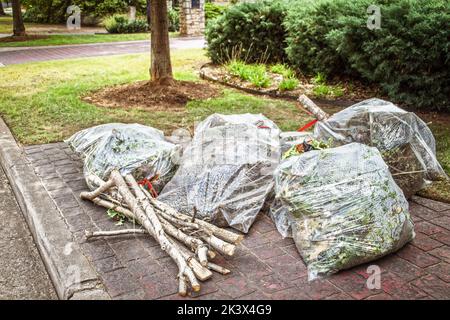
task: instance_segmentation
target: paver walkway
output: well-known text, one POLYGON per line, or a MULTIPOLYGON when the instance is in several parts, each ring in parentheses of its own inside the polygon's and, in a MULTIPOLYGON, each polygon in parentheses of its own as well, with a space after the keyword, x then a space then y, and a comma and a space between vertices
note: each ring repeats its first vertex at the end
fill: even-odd
MULTIPOLYGON (((0 64, 7 65, 41 61, 55 60, 88 57, 126 54, 150 52, 150 41, 129 41, 127 42, 104 43, 77 45, 68 45, 41 47, 11 48, 0 48, 0 64)), ((170 40, 170 49, 186 49, 203 48, 205 44, 204 38, 174 38, 170 40)))
MULTIPOLYGON (((359 266, 347 271, 341 272, 322 281, 308 282, 306 269, 291 239, 282 239, 269 218, 263 215, 255 222, 239 249, 236 256, 232 258, 216 257, 218 262, 233 271, 225 277, 214 273, 213 278, 204 283, 197 299, 404 299, 450 299, 450 205, 415 197, 411 203, 411 210, 417 234, 415 241, 396 253, 371 263, 379 266, 381 270, 381 289, 367 289, 367 268, 370 264, 359 266)), ((63 143, 25 147, 25 151, 29 160, 64 217, 76 241, 80 242, 83 252, 93 264, 111 297, 115 299, 178 299, 176 278, 177 268, 172 261, 149 236, 144 235, 103 239, 87 242, 83 238, 84 230, 111 230, 121 228, 106 216, 105 210, 78 198, 80 191, 87 189, 82 174, 82 161, 63 143)))
POLYGON ((30 232, 15 199, 2 168, 0 166, 0 271, 0 299, 56 299, 57 297, 52 284, 45 269, 44 265, 35 246, 30 232))

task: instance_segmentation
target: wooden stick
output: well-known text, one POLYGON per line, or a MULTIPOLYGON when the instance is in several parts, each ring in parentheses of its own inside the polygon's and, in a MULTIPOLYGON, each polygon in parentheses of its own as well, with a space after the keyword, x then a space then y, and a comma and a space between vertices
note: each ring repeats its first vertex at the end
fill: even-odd
POLYGON ((223 267, 219 265, 209 262, 208 264, 208 268, 221 274, 225 275, 230 273, 231 272, 230 270, 223 267))
POLYGON ((216 253, 214 251, 210 250, 208 250, 207 254, 209 259, 213 260, 216 256, 216 253))
POLYGON ((97 237, 102 237, 117 236, 121 235, 140 234, 148 234, 148 231, 147 231, 143 229, 122 229, 122 230, 102 231, 93 231, 85 230, 85 236, 87 240, 97 237))
POLYGON ((110 179, 106 182, 105 182, 97 189, 91 192, 83 192, 84 196, 83 199, 88 199, 90 200, 96 198, 100 196, 100 194, 104 193, 108 190, 114 186, 114 181, 110 179))
POLYGON ((177 244, 180 249, 181 252, 188 263, 193 270, 196 276, 200 281, 204 281, 212 277, 212 272, 207 268, 206 268, 199 263, 195 258, 192 252, 182 245, 176 240, 174 239, 170 239, 176 244, 177 244))
POLYGON ((180 276, 186 276, 187 280, 189 281, 194 292, 198 292, 200 289, 200 285, 195 276, 192 270, 182 256, 178 248, 173 245, 168 239, 159 220, 154 211, 148 199, 142 191, 134 178, 131 174, 126 175, 124 180, 118 171, 114 170, 111 174, 112 179, 114 179, 121 195, 123 196, 125 201, 132 210, 137 215, 139 219, 148 220, 152 226, 153 225, 156 238, 160 244, 162 249, 168 253, 175 260, 180 272, 180 276), (132 198, 132 195, 127 186, 126 183, 127 181, 137 198, 132 198), (144 209, 143 212, 139 205, 140 203, 144 209))
POLYGON ((161 217, 160 220, 164 230, 171 236, 176 239, 190 247, 191 249, 195 250, 198 256, 200 263, 204 266, 206 266, 208 262, 207 258, 207 254, 208 248, 201 240, 185 234, 180 230, 176 228, 168 222, 161 217))
POLYGON ((303 93, 298 99, 299 102, 310 112, 320 121, 323 121, 329 118, 330 116, 325 112, 310 99, 305 95, 303 93))
MULTIPOLYGON (((145 213, 141 206, 141 202, 145 196, 140 191, 139 187, 133 177, 129 175, 128 179, 132 187, 139 199, 135 198, 128 187, 124 179, 118 171, 114 170, 111 174, 110 179, 93 192, 86 192, 81 194, 81 197, 85 199, 93 200, 100 194, 106 191, 113 186, 117 186, 119 194, 122 196, 124 201, 131 210, 121 208, 118 206, 113 204, 117 209, 127 213, 134 218, 157 240, 160 245, 162 250, 167 252, 177 264, 179 271, 179 276, 185 276, 189 281, 194 291, 200 291, 200 286, 193 272, 181 254, 179 249, 170 242, 163 230, 161 224, 153 211, 148 205, 143 207, 146 209, 145 213)), ((101 202, 106 200, 97 200, 97 203, 108 204, 103 202, 101 202)), ((182 295, 184 292, 180 292, 182 295)))
POLYGON ((232 244, 225 242, 222 240, 218 238, 213 235, 209 235, 207 236, 202 236, 203 241, 204 240, 212 247, 220 253, 230 256, 233 256, 236 248, 236 246, 232 244))
POLYGON ((187 286, 186 281, 184 275, 180 275, 179 278, 179 295, 183 296, 183 297, 187 295, 187 286))
MULTIPOLYGON (((214 235, 219 238, 225 241, 237 244, 241 242, 243 238, 243 236, 227 230, 218 227, 203 220, 199 219, 195 219, 195 223, 209 231, 214 235)), ((192 217, 189 216, 182 213, 178 212, 174 209, 168 205, 156 199, 152 198, 151 201, 154 206, 158 209, 166 213, 175 217, 180 220, 187 222, 192 222, 192 217)))

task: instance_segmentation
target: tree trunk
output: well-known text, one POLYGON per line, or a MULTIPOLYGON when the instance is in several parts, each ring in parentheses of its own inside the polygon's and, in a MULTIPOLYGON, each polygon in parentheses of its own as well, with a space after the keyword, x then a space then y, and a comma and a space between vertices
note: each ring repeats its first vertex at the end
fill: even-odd
POLYGON ((26 35, 25 31, 25 27, 23 21, 21 9, 21 5, 20 0, 12 0, 13 21, 13 35, 16 36, 24 36, 26 35))
POLYGON ((146 14, 147 22, 150 27, 151 24, 151 0, 146 0, 146 14))
POLYGON ((6 14, 3 7, 2 1, 0 0, 0 16, 2 16, 6 15, 6 14))
POLYGON ((151 29, 151 67, 150 69, 151 81, 160 85, 171 85, 174 83, 171 63, 170 54, 169 34, 168 29, 168 21, 167 0, 151 0, 151 20, 152 24, 151 29))

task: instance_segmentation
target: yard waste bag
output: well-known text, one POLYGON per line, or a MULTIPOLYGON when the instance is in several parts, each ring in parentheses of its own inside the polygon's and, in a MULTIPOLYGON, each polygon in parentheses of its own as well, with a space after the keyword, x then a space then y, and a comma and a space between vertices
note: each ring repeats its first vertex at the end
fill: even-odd
POLYGON ((436 158, 435 140, 431 131, 426 124, 418 116, 411 112, 404 111, 390 102, 375 98, 363 101, 339 112, 324 121, 317 122, 314 131, 314 135, 317 139, 333 141, 333 145, 337 146, 353 142, 357 142, 375 147, 380 151, 383 158, 387 164, 396 182, 408 198, 424 187, 430 181, 442 180, 448 178, 436 158))
POLYGON ((282 132, 280 135, 281 153, 283 154, 293 147, 302 144, 306 140, 312 138, 312 134, 313 133, 309 132, 287 131, 289 132, 282 132))
POLYGON ((229 226, 246 233, 256 218, 273 186, 273 173, 280 160, 280 148, 279 137, 280 131, 274 123, 262 115, 249 114, 235 115, 225 115, 215 114, 210 116, 198 125, 195 131, 193 139, 183 154, 179 168, 174 177, 164 188, 160 195, 159 200, 167 203, 179 211, 211 222, 219 226, 229 226))
POLYGON ((84 159, 84 174, 88 187, 92 190, 98 187, 95 182, 95 177, 107 181, 113 169, 118 169, 121 175, 132 174, 137 181, 147 181, 155 193, 159 192, 162 188, 172 177, 176 170, 178 161, 181 156, 180 152, 181 148, 166 140, 162 131, 154 128, 138 124, 110 123, 89 128, 76 133, 65 142, 84 159))
POLYGON ((311 281, 316 278, 326 276, 351 267, 374 260, 397 250, 415 237, 414 228, 408 209, 408 203, 402 192, 393 179, 379 151, 375 148, 357 143, 352 143, 340 147, 320 150, 314 150, 289 157, 281 162, 274 174, 275 180, 275 200, 271 208, 270 213, 280 233, 285 237, 292 237, 300 254, 308 267, 308 277, 311 281))

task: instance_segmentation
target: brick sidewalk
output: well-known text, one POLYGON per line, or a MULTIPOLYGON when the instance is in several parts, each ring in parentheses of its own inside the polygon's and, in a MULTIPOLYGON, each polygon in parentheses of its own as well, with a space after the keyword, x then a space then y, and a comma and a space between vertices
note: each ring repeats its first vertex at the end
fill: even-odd
MULTIPOLYGON (((128 42, 118 42, 93 44, 75 45, 67 45, 46 47, 12 48, 0 48, 0 63, 4 65, 19 64, 29 62, 33 62, 87 57, 104 56, 150 52, 150 41, 130 41, 128 42)), ((170 39, 170 45, 171 49, 182 49, 203 48, 205 43, 204 39, 198 38, 185 38, 183 39, 170 39)))
MULTIPOLYGON (((410 203, 417 234, 416 240, 398 252, 371 263, 379 266, 382 272, 381 281, 382 289, 370 291, 366 286, 367 264, 342 272, 321 281, 307 282, 306 269, 291 239, 282 239, 269 218, 263 215, 256 221, 240 247, 235 258, 216 257, 218 263, 232 270, 232 274, 225 276, 214 274, 213 278, 202 284, 202 289, 197 299, 450 299, 450 205, 417 197, 410 203)), ((112 299, 178 299, 176 278, 177 268, 172 261, 149 236, 144 235, 103 239, 87 242, 83 238, 84 230, 111 230, 119 228, 105 213, 104 209, 79 199, 79 192, 87 189, 82 174, 82 161, 63 143, 26 147, 25 152, 35 171, 41 178, 45 187, 59 208, 76 241, 80 243, 83 252, 93 264, 112 299)))

